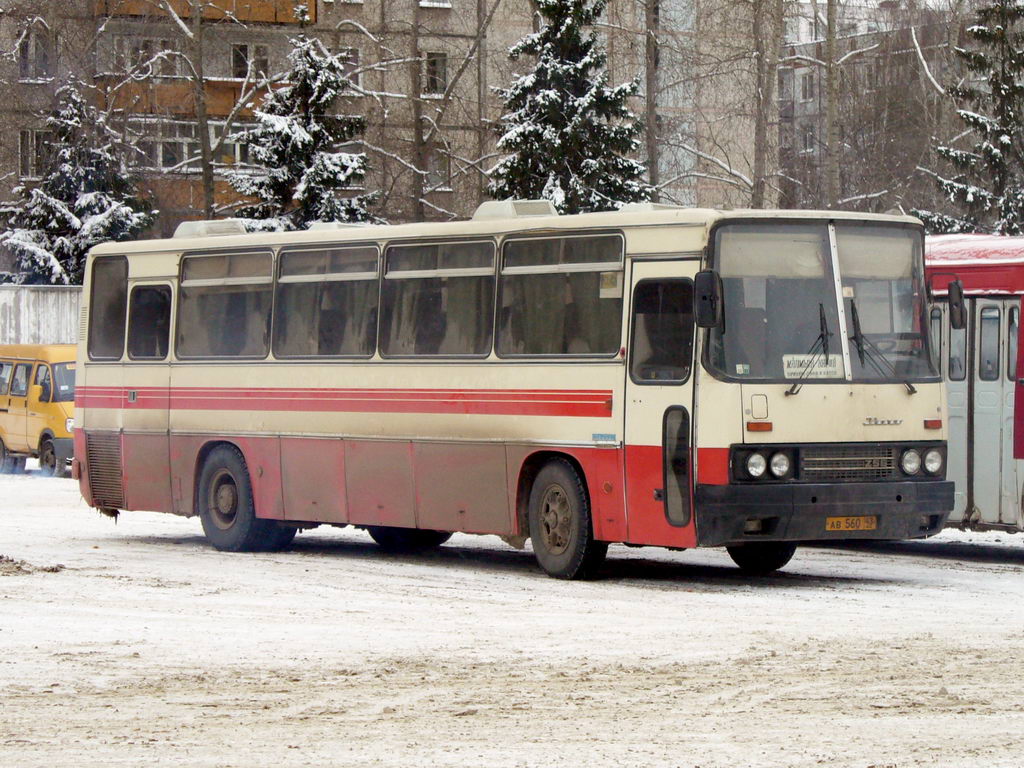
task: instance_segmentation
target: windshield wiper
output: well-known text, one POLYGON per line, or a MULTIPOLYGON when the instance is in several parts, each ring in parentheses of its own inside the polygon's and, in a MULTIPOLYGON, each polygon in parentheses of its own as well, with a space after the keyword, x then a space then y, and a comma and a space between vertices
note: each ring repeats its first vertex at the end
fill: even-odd
POLYGON ((899 375, 891 362, 877 346, 863 334, 859 319, 859 314, 854 299, 850 299, 851 316, 853 327, 853 334, 850 338, 856 345, 860 362, 864 366, 866 360, 870 362, 872 366, 881 377, 886 378, 887 374, 886 370, 882 368, 882 363, 888 368, 888 372, 905 386, 909 394, 916 394, 917 390, 909 381, 899 375))
POLYGON ((823 355, 826 366, 830 360, 828 339, 831 335, 828 329, 823 303, 819 303, 819 316, 820 332, 811 348, 805 355, 813 355, 810 360, 792 386, 784 394, 788 396, 797 394, 800 390, 803 382, 816 363, 819 357, 823 355))

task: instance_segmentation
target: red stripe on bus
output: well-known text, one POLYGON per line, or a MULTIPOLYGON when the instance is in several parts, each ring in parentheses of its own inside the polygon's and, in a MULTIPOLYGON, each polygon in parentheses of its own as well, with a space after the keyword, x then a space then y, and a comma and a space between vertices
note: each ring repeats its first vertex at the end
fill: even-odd
POLYGON ((592 390, 438 390, 416 389, 308 389, 164 388, 82 387, 76 394, 76 405, 83 408, 205 410, 306 411, 389 413, 432 413, 593 417, 608 417, 612 410, 612 392, 592 390), (128 392, 134 393, 135 399, 129 402, 128 392))

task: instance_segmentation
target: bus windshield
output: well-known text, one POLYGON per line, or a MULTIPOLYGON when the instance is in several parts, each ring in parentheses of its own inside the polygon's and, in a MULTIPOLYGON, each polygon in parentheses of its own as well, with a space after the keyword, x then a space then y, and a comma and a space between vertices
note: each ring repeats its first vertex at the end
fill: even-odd
POLYGON ((52 366, 55 384, 54 393, 52 398, 54 402, 73 402, 75 398, 75 363, 59 363, 52 366))
POLYGON ((836 242, 840 275, 838 292, 832 262, 828 224, 764 222, 727 225, 718 229, 715 239, 715 266, 723 279, 725 327, 711 331, 708 358, 709 367, 727 378, 748 381, 791 383, 797 378, 809 380, 895 382, 936 377, 924 330, 925 295, 920 252, 921 236, 912 229, 887 225, 835 224, 836 242), (845 334, 849 351, 850 371, 844 366, 843 339, 845 334), (843 296, 845 318, 841 325, 837 301, 839 291, 843 296))

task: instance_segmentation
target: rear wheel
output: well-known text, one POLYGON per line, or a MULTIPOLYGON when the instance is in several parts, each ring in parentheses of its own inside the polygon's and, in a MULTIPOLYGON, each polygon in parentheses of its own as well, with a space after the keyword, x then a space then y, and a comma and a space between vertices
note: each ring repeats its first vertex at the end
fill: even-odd
POLYGON ((277 521, 256 518, 251 483, 244 458, 239 450, 233 446, 222 445, 213 449, 204 463, 199 482, 198 510, 205 535, 214 547, 222 551, 277 551, 289 546, 298 529, 280 525, 277 521))
POLYGON ((41 472, 44 476, 48 476, 63 475, 62 471, 58 472, 56 453, 52 441, 48 440, 44 440, 40 448, 39 457, 39 464, 41 472))
POLYGON ((796 544, 785 542, 755 542, 727 547, 727 551, 734 562, 744 573, 757 576, 767 575, 784 567, 792 558, 796 550, 796 544))
POLYGON ((566 579, 582 579, 592 577, 606 556, 608 543, 594 540, 589 502, 579 475, 568 462, 560 459, 549 463, 538 473, 531 490, 529 504, 529 529, 533 550, 539 565, 549 576, 566 579))
POLYGON ((396 552, 418 552, 435 548, 443 544, 451 537, 452 533, 432 530, 379 526, 367 526, 366 530, 376 543, 384 550, 396 552))

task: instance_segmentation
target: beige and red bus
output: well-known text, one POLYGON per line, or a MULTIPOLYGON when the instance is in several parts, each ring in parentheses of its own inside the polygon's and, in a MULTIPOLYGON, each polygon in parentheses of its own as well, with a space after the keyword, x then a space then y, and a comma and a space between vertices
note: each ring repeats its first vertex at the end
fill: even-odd
POLYGON ((944 527, 954 492, 945 478, 946 432, 944 392, 928 341, 921 224, 913 218, 824 212, 703 210, 640 204, 612 213, 559 216, 544 200, 484 203, 470 221, 382 226, 318 224, 303 232, 243 234, 239 222, 188 222, 171 239, 102 245, 90 253, 83 296, 74 470, 88 504, 106 510, 152 510, 199 516, 207 539, 219 550, 277 550, 289 546, 297 531, 319 525, 358 526, 386 548, 419 549, 440 545, 454 532, 497 535, 518 548, 528 540, 541 567, 551 576, 573 578, 593 574, 611 542, 674 548, 725 546, 737 565, 754 574, 785 566, 800 541, 927 537, 944 527))

